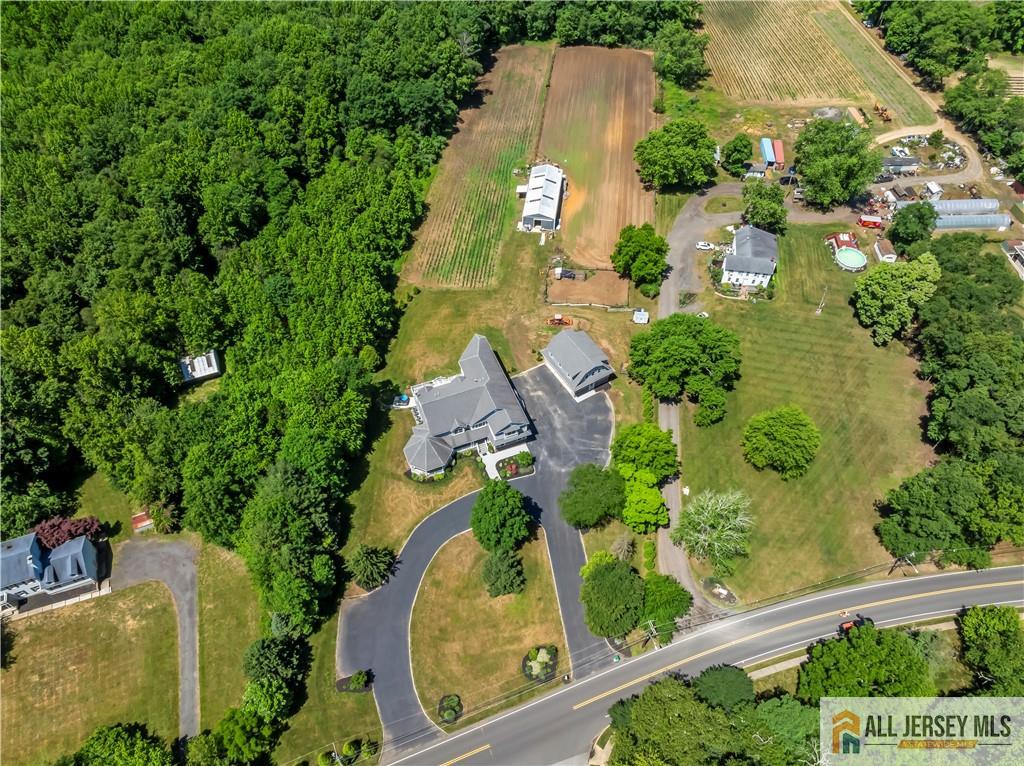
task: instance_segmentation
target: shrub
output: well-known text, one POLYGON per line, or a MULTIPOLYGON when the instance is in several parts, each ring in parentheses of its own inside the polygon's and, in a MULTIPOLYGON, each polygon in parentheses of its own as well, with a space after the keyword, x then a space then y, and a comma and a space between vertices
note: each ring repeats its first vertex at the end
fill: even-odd
POLYGON ((350 678, 348 684, 348 688, 353 691, 361 691, 365 689, 369 682, 369 676, 367 672, 363 670, 358 670, 350 678))
POLYGON ((319 754, 317 758, 317 762, 318 766, 333 766, 334 760, 333 755, 333 751, 324 751, 319 754))
POLYGON ((521 557, 516 553, 508 551, 496 551, 488 556, 483 565, 483 579, 489 595, 493 597, 514 593, 520 593, 525 589, 526 580, 521 557))
POLYGON ((611 552, 617 559, 625 561, 629 560, 632 556, 635 549, 635 544, 634 539, 631 534, 626 533, 621 535, 612 543, 611 552))
POLYGON ((372 740, 368 740, 363 743, 361 750, 361 756, 365 761, 376 755, 379 749, 378 743, 372 740))
POLYGON ((91 540, 96 540, 100 532, 101 524, 95 516, 75 518, 57 517, 44 520, 37 524, 34 529, 40 545, 51 550, 74 538, 84 535, 91 540))
POLYGON ((371 590, 385 583, 389 578, 393 571, 396 560, 396 555, 391 549, 384 547, 372 547, 361 543, 345 563, 346 568, 356 583, 362 588, 371 590))
POLYGON ((274 636, 257 639, 246 649, 243 660, 243 669, 248 679, 253 680, 269 677, 279 677, 288 681, 294 681, 303 677, 308 669, 309 655, 308 643, 285 636, 274 636))
POLYGON ((821 435, 811 419, 796 405, 786 405, 769 410, 751 418, 745 429, 742 441, 743 451, 747 460, 759 470, 768 467, 777 471, 784 480, 798 477, 804 474, 820 446, 821 435))
POLYGON ((657 553, 657 543, 653 540, 646 540, 643 544, 643 552, 644 566, 647 571, 652 571, 656 569, 657 553))
POLYGON ((532 466, 535 461, 533 454, 527 450, 523 450, 515 456, 515 460, 518 465, 523 468, 532 466))

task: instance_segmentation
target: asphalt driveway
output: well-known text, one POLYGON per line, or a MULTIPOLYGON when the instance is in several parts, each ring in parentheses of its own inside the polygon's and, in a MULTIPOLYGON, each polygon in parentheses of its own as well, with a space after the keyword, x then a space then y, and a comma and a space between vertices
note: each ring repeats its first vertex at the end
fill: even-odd
MULTIPOLYGON (((522 397, 537 432, 531 448, 537 459, 535 474, 514 481, 514 486, 528 498, 544 528, 570 655, 576 677, 587 675, 606 646, 603 640, 590 633, 585 624, 579 597, 579 569, 586 561, 580 534, 561 519, 556 502, 574 466, 587 461, 605 465, 613 426, 612 408, 606 396, 598 394, 578 404, 543 364, 512 379, 522 397)), ((373 670, 373 688, 388 749, 404 750, 437 731, 420 706, 413 682, 409 646, 409 629, 414 601, 423 576, 436 551, 450 539, 468 529, 470 513, 476 492, 442 507, 417 526, 400 553, 396 574, 386 585, 365 597, 344 603, 338 632, 337 667, 345 675, 361 669, 373 670)))
POLYGON ((200 706, 199 694, 196 550, 191 544, 177 541, 131 539, 120 546, 111 576, 111 590, 119 590, 144 582, 156 580, 165 583, 172 595, 177 615, 179 675, 179 732, 182 737, 191 737, 198 734, 200 706))

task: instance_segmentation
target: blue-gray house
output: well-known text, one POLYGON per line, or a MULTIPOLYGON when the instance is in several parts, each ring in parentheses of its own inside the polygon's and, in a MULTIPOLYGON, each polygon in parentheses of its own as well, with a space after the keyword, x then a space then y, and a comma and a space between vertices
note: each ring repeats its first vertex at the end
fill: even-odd
POLYGON ((0 545, 0 604, 14 606, 33 595, 57 593, 88 582, 95 583, 99 581, 99 569, 96 547, 84 535, 68 541, 50 551, 42 547, 34 532, 20 537, 2 541, 0 545))

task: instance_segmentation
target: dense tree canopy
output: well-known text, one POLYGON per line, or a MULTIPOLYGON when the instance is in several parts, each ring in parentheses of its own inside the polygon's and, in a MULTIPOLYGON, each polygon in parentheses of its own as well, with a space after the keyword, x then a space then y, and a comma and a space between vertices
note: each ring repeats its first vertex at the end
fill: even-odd
POLYGON ((823 208, 830 208, 846 202, 864 192, 881 170, 881 151, 872 147, 872 138, 869 132, 850 123, 820 119, 812 122, 800 132, 796 142, 796 164, 807 201, 823 208))
POLYGON ((939 217, 934 207, 929 202, 915 202, 897 211, 893 217, 890 225, 886 232, 887 238, 891 240, 898 253, 904 254, 912 244, 929 238, 939 217))
POLYGON ((583 464, 574 468, 570 475, 567 487, 559 497, 559 506, 563 517, 570 525, 582 529, 597 526, 608 519, 621 517, 623 506, 625 502, 625 481, 615 468, 603 468, 594 464, 583 464))
MULTIPOLYGON (((944 110, 956 121, 963 130, 974 135, 983 147, 1006 160, 1009 172, 1016 175, 1024 174, 1024 132, 1018 127, 1024 123, 1024 96, 1009 97, 1009 80, 1006 72, 998 69, 990 69, 977 73, 968 75, 946 92, 944 110)), ((1005 3, 992 4, 999 7, 1005 3)))
POLYGON ((653 131, 636 145, 634 155, 642 180, 658 189, 673 187, 692 189, 703 186, 713 179, 715 174, 715 155, 716 143, 702 123, 691 119, 681 119, 670 122, 662 128, 653 131))
POLYGON ((669 431, 663 430, 651 423, 637 423, 624 427, 616 436, 611 445, 611 451, 614 463, 620 468, 627 466, 648 471, 653 477, 654 483, 661 484, 679 472, 678 449, 669 431))
POLYGON ((915 643, 906 633, 896 630, 881 631, 869 624, 852 628, 845 637, 812 646, 809 660, 801 667, 798 679, 797 696, 811 704, 817 704, 820 698, 825 696, 842 697, 881 696, 888 697, 911 696, 934 696, 936 690, 930 676, 927 662, 915 643))
POLYGON ((725 413, 725 392, 739 376, 740 359, 739 338, 732 332, 706 319, 688 314, 674 314, 651 324, 650 330, 634 335, 630 343, 630 358, 629 375, 647 388, 658 399, 671 400, 680 398, 684 393, 699 404, 694 421, 699 425, 708 425, 722 419, 725 413))
POLYGON ((852 299, 858 318, 862 325, 871 328, 873 341, 877 345, 885 345, 895 337, 900 336, 910 328, 919 310, 935 292, 941 275, 941 270, 935 257, 927 252, 910 262, 883 263, 876 266, 857 280, 852 299))
POLYGON ((669 523, 669 514, 659 487, 658 475, 651 470, 631 464, 622 464, 617 467, 625 480, 625 502, 622 514, 622 520, 632 531, 643 534, 649 533, 669 523))
POLYGON ((647 295, 656 295, 667 269, 668 242, 657 234, 651 224, 646 223, 638 227, 631 223, 621 230, 619 239, 613 251, 611 258, 613 266, 619 274, 631 280, 647 295))
POLYGON ((721 156, 722 167, 733 176, 742 176, 745 171, 746 166, 751 160, 753 156, 753 144, 749 136, 744 133, 737 133, 732 139, 723 146, 721 156))
POLYGON ((785 228, 788 213, 785 203, 785 189, 780 185, 767 182, 763 179, 753 178, 745 182, 743 190, 744 213, 743 214, 745 222, 761 229, 781 234, 785 228))
POLYGON ((692 31, 692 24, 688 25, 675 20, 661 26, 654 39, 654 51, 653 66, 655 71, 659 76, 684 88, 693 88, 711 72, 704 60, 704 51, 710 39, 707 34, 697 34, 692 31))
POLYGON ((753 703, 755 699, 753 682, 744 670, 737 667, 724 665, 708 668, 693 680, 693 686, 699 698, 710 705, 731 711, 744 703, 753 703))
POLYGON ((753 416, 744 429, 742 444, 745 458, 758 469, 769 468, 777 471, 784 480, 798 477, 804 474, 814 458, 821 443, 821 435, 812 420, 797 405, 783 405, 753 416))
POLYGON ((583 580, 580 591, 580 601, 584 604, 586 624, 595 635, 616 637, 625 635, 636 626, 642 612, 644 591, 644 582, 628 563, 612 558, 590 568, 583 580))
POLYGON ((472 508, 470 522, 473 534, 484 549, 491 552, 502 551, 514 551, 528 538, 530 519, 525 507, 523 495, 503 480, 495 479, 487 483, 477 496, 472 508))
POLYGON ((641 620, 646 623, 652 623, 660 641, 666 643, 671 640, 676 625, 675 620, 686 615, 692 605, 692 596, 673 576, 651 571, 644 578, 644 604, 641 620))
POLYGON ((79 750, 65 762, 71 766, 171 766, 174 762, 169 749, 159 738, 149 734, 144 726, 133 724, 118 724, 97 728, 88 738, 79 750))
POLYGON ((964 663, 975 673, 975 689, 980 693, 991 696, 1024 696, 1024 632, 1018 611, 1010 606, 984 606, 970 608, 958 618, 958 622, 964 663))

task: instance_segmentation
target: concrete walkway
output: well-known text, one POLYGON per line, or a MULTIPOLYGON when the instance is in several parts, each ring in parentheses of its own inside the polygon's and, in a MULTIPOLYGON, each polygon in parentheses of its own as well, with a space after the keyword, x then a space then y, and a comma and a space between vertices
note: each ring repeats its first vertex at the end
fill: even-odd
POLYGON ((199 691, 196 550, 191 544, 179 541, 131 539, 120 546, 110 581, 112 590, 117 591, 148 581, 161 581, 170 589, 176 611, 178 632, 179 688, 179 734, 183 737, 191 737, 199 734, 200 708, 199 691))

